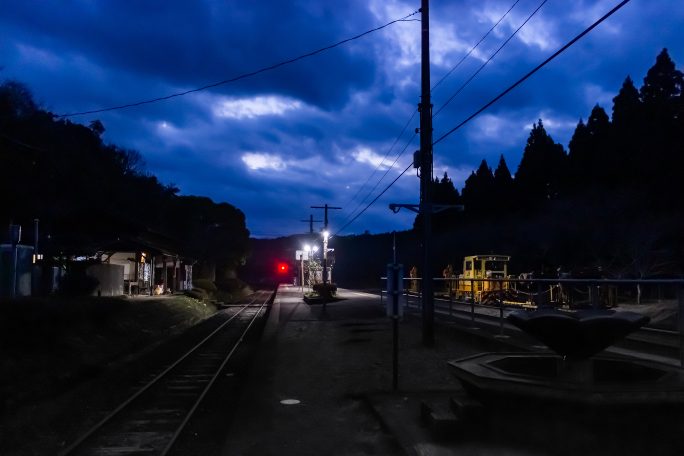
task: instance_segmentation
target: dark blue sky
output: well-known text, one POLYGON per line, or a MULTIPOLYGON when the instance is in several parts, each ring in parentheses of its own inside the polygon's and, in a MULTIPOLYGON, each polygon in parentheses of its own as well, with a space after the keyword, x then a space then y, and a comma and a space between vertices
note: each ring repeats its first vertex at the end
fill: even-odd
MULTIPOLYGON (((379 171, 372 175, 420 101, 420 22, 402 22, 330 51, 236 83, 151 105, 71 118, 85 124, 99 118, 105 126, 105 141, 141 151, 149 170, 166 183, 176 184, 183 194, 198 194, 234 204, 246 213, 248 229, 259 238, 304 232, 308 227, 298 220, 321 215, 308 207, 326 203, 345 208, 330 214, 333 233, 349 219, 412 136, 402 136, 379 171)), ((44 107, 58 114, 95 109, 162 96, 216 82, 302 54, 405 16, 419 8, 419 2, 385 0, 349 1, 137 1, 73 0, 56 2, 4 0, 0 17, 0 79, 15 79, 27 84, 44 107)), ((680 0, 634 0, 499 103, 435 147, 435 175, 450 174, 460 191, 465 179, 484 157, 494 167, 502 153, 515 173, 532 123, 541 117, 548 132, 566 147, 579 117, 586 117, 597 102, 611 113, 612 99, 628 74, 638 86, 664 46, 680 69, 684 61, 684 3, 680 0)), ((617 1, 549 1, 433 122, 436 139, 528 71, 610 9, 617 1)), ((438 82, 512 5, 515 0, 465 1, 431 1, 431 40, 432 82, 438 82)), ((481 65, 542 1, 520 0, 506 18, 461 66, 432 92, 436 110, 481 65)), ((392 214, 386 207, 391 202, 418 202, 418 178, 410 171, 343 233, 380 232, 410 228, 413 214, 392 214)), ((408 165, 418 144, 416 136, 394 166, 365 201, 370 201, 408 165)), ((408 129, 411 134, 418 125, 417 115, 408 129)))

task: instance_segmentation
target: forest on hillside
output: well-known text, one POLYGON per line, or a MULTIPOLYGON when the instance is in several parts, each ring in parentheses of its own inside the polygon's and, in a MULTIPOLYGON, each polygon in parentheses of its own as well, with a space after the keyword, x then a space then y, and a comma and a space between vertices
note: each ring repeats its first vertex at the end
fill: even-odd
MULTIPOLYGON (((465 181, 465 186, 460 193, 446 174, 432 183, 435 204, 464 205, 463 212, 452 209, 433 215, 433 276, 439 276, 446 264, 452 264, 457 272, 465 255, 494 253, 512 255, 511 272, 535 272, 554 276, 559 270, 581 276, 628 278, 681 277, 684 268, 684 78, 664 48, 638 88, 628 76, 614 98, 611 115, 597 104, 586 119, 578 122, 567 151, 548 134, 541 119, 533 125, 514 176, 502 155, 494 171, 485 160, 465 181)), ((342 283, 378 282, 392 256, 392 235, 384 234, 338 237, 333 242, 336 252, 336 278, 342 283)), ((419 241, 422 223, 418 216, 413 231, 397 233, 397 249, 399 262, 421 266, 419 241)))
MULTIPOLYGON (((533 125, 516 172, 512 174, 502 155, 494 171, 484 159, 459 192, 446 174, 432 182, 436 204, 464 205, 465 211, 448 210, 433 216, 434 262, 432 276, 451 263, 457 271, 464 255, 491 253, 512 255, 511 271, 556 274, 558 270, 607 277, 680 277, 684 270, 684 178, 684 77, 664 49, 638 86, 628 76, 614 98, 610 115, 598 103, 577 125, 567 151, 548 134, 541 119, 533 125)), ((6 80, 0 87, 0 224, 18 223, 29 227, 35 217, 41 219, 42 245, 46 254, 83 253, 108 239, 154 232, 176 245, 180 252, 231 273, 248 255, 250 246, 243 212, 228 203, 215 203, 205 197, 178 195, 178 188, 160 183, 155 176, 145 171, 140 153, 102 142, 103 124, 94 120, 88 127, 58 118, 36 104, 30 92, 19 82, 6 80)), ((337 236, 331 242, 336 257, 335 280, 347 285, 377 282, 392 256, 392 234, 337 236)), ((398 260, 408 265, 420 265, 420 222, 417 218, 414 230, 397 233, 398 260)), ((300 238, 268 241, 251 240, 251 249, 269 244, 270 257, 292 259, 300 238)), ((265 275, 272 265, 262 260, 265 275)))
MULTIPOLYGON (((7 227, 11 223, 24 226, 24 242, 33 243, 32 226, 34 219, 39 219, 41 228, 40 247, 46 258, 67 258, 72 255, 92 255, 103 245, 113 240, 128 239, 152 239, 180 254, 199 261, 196 273, 231 277, 236 266, 246 261, 249 235, 242 211, 227 203, 215 203, 207 197, 178 195, 179 188, 163 184, 154 175, 146 171, 140 152, 105 143, 102 139, 105 126, 98 119, 85 126, 58 117, 37 105, 32 94, 21 82, 5 81, 0 86, 0 227, 7 227)), ((6 241, 3 228, 0 242, 6 241)))

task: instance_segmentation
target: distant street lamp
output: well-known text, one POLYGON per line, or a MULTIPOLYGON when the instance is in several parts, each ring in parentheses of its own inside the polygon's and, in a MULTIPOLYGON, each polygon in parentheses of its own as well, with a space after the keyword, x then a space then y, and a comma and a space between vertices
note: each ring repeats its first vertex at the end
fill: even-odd
MULTIPOLYGON (((312 277, 312 274, 316 272, 313 268, 315 252, 319 251, 317 245, 304 244, 303 247, 303 252, 306 252, 306 258, 308 266, 307 268, 308 272, 308 286, 311 287, 315 281, 315 277, 312 277)), ((304 257, 302 254, 301 258, 302 284, 303 286, 304 280, 304 265, 303 263, 304 257)))

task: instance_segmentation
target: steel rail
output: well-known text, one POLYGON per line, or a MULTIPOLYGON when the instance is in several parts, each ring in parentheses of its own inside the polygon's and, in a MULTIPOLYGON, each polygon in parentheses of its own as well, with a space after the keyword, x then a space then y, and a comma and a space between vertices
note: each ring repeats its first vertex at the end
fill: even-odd
MULTIPOLYGON (((597 284, 636 285, 679 285, 684 286, 684 279, 618 279, 596 278, 528 278, 513 277, 509 278, 466 278, 452 277, 448 278, 438 277, 434 277, 430 280, 437 281, 441 281, 494 282, 536 283, 549 283, 553 284, 560 283, 595 285, 597 284)), ((423 281, 422 277, 404 277, 403 281, 423 281)), ((382 276, 380 281, 386 281, 388 277, 382 276)))
POLYGON ((83 434, 69 446, 58 454, 58 456, 66 456, 72 453, 77 449, 88 439, 144 393, 157 383, 182 362, 211 339, 225 327, 234 320, 245 310, 253 304, 261 293, 256 293, 254 299, 244 306, 237 312, 184 354, 172 364, 127 399, 83 434))
MULTIPOLYGON (((654 336, 663 337, 662 342, 654 341, 644 342, 645 344, 663 347, 677 348, 675 343, 679 338, 679 331, 673 330, 643 326, 632 334, 628 335, 626 339, 634 338, 640 334, 649 334, 654 336)), ((440 304, 435 306, 436 310, 440 315, 462 319, 471 319, 472 313, 465 307, 470 307, 474 305, 467 301, 457 300, 452 301, 452 304, 460 307, 455 307, 449 308, 447 299, 441 298, 435 298, 435 302, 440 304)), ((487 305, 475 303, 474 306, 477 310, 474 317, 484 323, 499 324, 501 317, 482 312, 478 309, 500 310, 500 306, 487 305)), ((505 321, 506 328, 518 331, 520 329, 505 321)), ((509 311, 513 311, 518 309, 516 306, 502 306, 502 308, 509 311)), ((420 306, 420 302, 407 305, 409 310, 420 306)), ((410 297, 416 298, 418 296, 410 293, 410 297)))
POLYGON ((241 343, 243 342, 244 338, 266 305, 274 296, 272 293, 261 305, 259 309, 252 318, 247 326, 231 349, 202 392, 172 436, 169 442, 159 455, 162 456, 166 456, 171 449, 200 404, 215 382, 218 377, 241 343))

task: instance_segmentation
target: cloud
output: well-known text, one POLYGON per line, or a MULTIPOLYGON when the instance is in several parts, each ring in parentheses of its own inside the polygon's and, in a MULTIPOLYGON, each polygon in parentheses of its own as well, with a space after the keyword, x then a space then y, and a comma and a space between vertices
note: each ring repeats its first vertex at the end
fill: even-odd
POLYGON ((48 70, 54 71, 63 67, 63 60, 57 55, 47 50, 36 47, 28 44, 20 43, 16 43, 16 47, 21 60, 25 63, 40 62, 41 65, 48 70))
POLYGON ((612 100, 616 93, 613 93, 607 90, 598 84, 592 83, 587 83, 583 85, 584 96, 586 103, 590 105, 598 104, 608 109, 609 113, 613 103, 612 100))
POLYGON ((250 170, 270 170, 281 171, 286 170, 287 166, 280 156, 263 153, 246 153, 241 156, 241 159, 250 170))
POLYGON ((351 154, 357 162, 369 164, 372 168, 377 168, 384 171, 390 167, 391 161, 386 161, 384 157, 376 153, 369 148, 364 147, 360 147, 351 154))
POLYGON ((468 135, 472 140, 493 143, 502 146, 511 146, 520 142, 521 137, 526 129, 529 128, 526 121, 515 115, 484 114, 475 119, 473 126, 468 131, 468 135))
MULTIPOLYGON (((553 32, 558 30, 554 21, 545 16, 545 8, 548 9, 548 5, 544 5, 515 35, 516 39, 530 47, 535 47, 541 50, 547 50, 557 45, 557 40, 553 32)), ((539 4, 532 4, 521 3, 514 7, 494 30, 493 34, 501 42, 496 44, 496 48, 523 24, 528 17, 538 8, 539 4)), ((510 6, 506 4, 486 2, 480 8, 476 9, 474 15, 481 22, 493 25, 504 15, 510 6)))
POLYGON ((302 107, 302 102, 285 97, 273 96, 254 96, 256 97, 235 99, 224 98, 216 103, 213 108, 214 116, 235 119, 252 119, 257 117, 274 115, 281 116, 290 111, 297 110, 302 107))
MULTIPOLYGON (((411 161, 411 154, 418 146, 416 105, 420 100, 420 22, 401 22, 321 54, 243 80, 167 101, 70 119, 85 124, 99 118, 106 126, 105 141, 141 151, 150 169, 164 182, 178 184, 183 194, 202 194, 232 203, 244 211, 253 234, 276 235, 304 231, 310 205, 336 204, 350 211, 376 197, 411 161), (381 182, 380 178, 402 151, 395 167, 381 182), (385 164, 373 173, 386 154, 385 164)), ((44 2, 37 0, 5 1, 0 19, 0 77, 25 81, 44 105, 55 113, 81 111, 143 100, 203 86, 282 61, 370 29, 413 12, 417 5, 406 0, 351 0, 343 2, 287 2, 268 0, 246 4, 234 0, 185 2, 168 0, 161 10, 156 2, 44 2)), ((483 158, 493 167, 503 153, 511 170, 517 168, 531 125, 540 118, 555 141, 566 145, 580 116, 586 118, 597 101, 610 113, 612 99, 629 73, 638 85, 660 50, 666 46, 680 69, 684 63, 684 3, 676 0, 631 3, 493 106, 435 147, 435 173, 439 178, 446 169, 458 188, 483 158)), ((614 5, 608 0, 548 3, 434 121, 434 138, 454 127, 614 5)), ((432 84, 453 67, 512 4, 512 0, 454 0, 431 3, 432 84)), ((411 169, 353 224, 348 232, 401 230, 412 226, 413 213, 392 214, 386 207, 391 202, 418 202, 418 180, 411 169)), ((437 109, 539 4, 539 0, 521 0, 497 29, 432 94, 437 109)), ((335 224, 345 217, 335 214, 335 224)))

